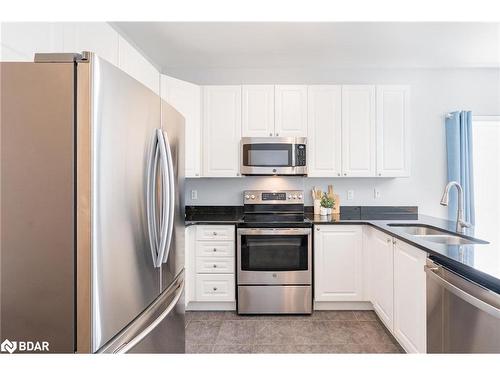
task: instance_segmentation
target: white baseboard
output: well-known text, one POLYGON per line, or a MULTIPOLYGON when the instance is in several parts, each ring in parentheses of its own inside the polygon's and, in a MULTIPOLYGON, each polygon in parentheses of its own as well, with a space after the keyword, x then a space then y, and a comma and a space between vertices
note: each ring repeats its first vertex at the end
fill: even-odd
POLYGON ((186 311, 236 311, 236 302, 200 302, 190 301, 186 307, 186 311))
POLYGON ((354 302, 348 301, 324 302, 314 301, 313 306, 314 310, 374 310, 373 306, 371 302, 364 301, 354 302))

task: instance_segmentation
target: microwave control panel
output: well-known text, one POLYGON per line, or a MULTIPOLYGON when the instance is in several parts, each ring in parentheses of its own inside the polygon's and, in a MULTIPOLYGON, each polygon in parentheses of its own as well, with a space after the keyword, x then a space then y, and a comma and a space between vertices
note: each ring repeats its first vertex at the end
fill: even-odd
POLYGON ((300 144, 296 145, 296 166, 306 166, 306 145, 304 144, 300 144))

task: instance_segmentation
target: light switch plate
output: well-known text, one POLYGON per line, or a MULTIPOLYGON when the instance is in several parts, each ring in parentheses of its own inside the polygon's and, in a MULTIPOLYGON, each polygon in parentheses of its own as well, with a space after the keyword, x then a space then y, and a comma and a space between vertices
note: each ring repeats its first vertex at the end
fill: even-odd
POLYGON ((380 199, 381 195, 380 189, 379 191, 376 187, 374 190, 374 199, 380 199))
POLYGON ((198 199, 197 190, 191 190, 191 200, 196 200, 198 199))

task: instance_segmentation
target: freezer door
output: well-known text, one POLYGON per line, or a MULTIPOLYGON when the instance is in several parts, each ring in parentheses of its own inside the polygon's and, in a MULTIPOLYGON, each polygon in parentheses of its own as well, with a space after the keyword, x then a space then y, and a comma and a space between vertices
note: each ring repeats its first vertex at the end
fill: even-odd
POLYGON ((162 128, 165 142, 167 146, 168 160, 168 166, 167 173, 172 184, 170 191, 174 193, 169 198, 168 207, 170 211, 170 215, 168 215, 168 222, 169 228, 168 232, 167 245, 163 258, 161 284, 164 291, 184 268, 184 243, 185 225, 184 221, 185 217, 184 184, 185 162, 185 138, 184 117, 176 110, 166 102, 162 101, 161 109, 162 111, 162 128))
POLYGON ((177 279, 160 296, 149 308, 127 327, 109 343, 102 347, 99 353, 185 353, 185 336, 184 329, 185 325, 184 314, 184 272, 181 272, 177 279))
POLYGON ((0 341, 48 341, 50 352, 73 352, 75 344, 74 325, 74 184, 74 63, 40 64, 23 62, 19 63, 0 63, 1 167, 0 234, 1 316, 0 341))
POLYGON ((92 335, 92 351, 96 351, 138 316, 158 297, 160 290, 160 269, 154 267, 148 233, 146 201, 148 166, 155 129, 161 121, 159 97, 143 85, 106 61, 94 56, 92 62, 92 93, 91 108, 92 130, 92 335))

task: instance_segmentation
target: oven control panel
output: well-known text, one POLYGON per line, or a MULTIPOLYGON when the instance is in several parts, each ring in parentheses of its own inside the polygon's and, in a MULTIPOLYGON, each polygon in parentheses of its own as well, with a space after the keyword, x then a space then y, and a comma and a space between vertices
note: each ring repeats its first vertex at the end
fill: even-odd
POLYGON ((244 191, 244 204, 303 204, 304 200, 303 191, 299 190, 289 190, 273 191, 253 190, 251 191, 244 191))

